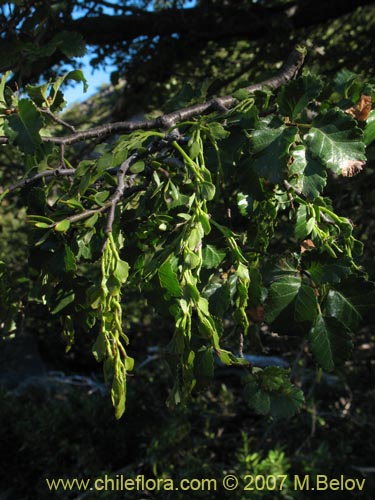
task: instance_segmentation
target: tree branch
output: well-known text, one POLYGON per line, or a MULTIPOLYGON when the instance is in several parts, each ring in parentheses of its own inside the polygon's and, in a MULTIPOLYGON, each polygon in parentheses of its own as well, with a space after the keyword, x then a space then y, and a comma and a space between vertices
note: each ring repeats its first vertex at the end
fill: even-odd
POLYGON ((262 38, 269 33, 267 27, 285 25, 290 25, 290 31, 300 28, 304 28, 339 17, 351 12, 360 6, 372 3, 372 0, 348 0, 344 2, 339 0, 306 0, 302 2, 288 2, 287 4, 268 7, 257 4, 246 6, 231 5, 227 7, 208 8, 204 5, 192 8, 174 9, 164 9, 160 11, 149 12, 145 11, 134 15, 101 15, 94 17, 85 17, 72 21, 68 29, 80 32, 88 44, 96 46, 129 42, 141 36, 155 37, 176 34, 183 36, 190 36, 196 40, 215 40, 233 37, 241 37, 254 40, 262 38))
MULTIPOLYGON (((61 145, 71 145, 83 141, 93 139, 103 138, 113 134, 131 132, 137 130, 167 129, 175 126, 180 122, 191 119, 199 115, 206 114, 217 110, 221 111, 230 109, 237 101, 234 97, 228 95, 220 98, 216 98, 203 103, 190 106, 158 117, 154 119, 141 121, 127 121, 110 123, 94 128, 83 131, 79 131, 64 137, 42 137, 43 142, 61 145)), ((275 76, 263 81, 244 88, 250 93, 260 89, 266 86, 272 89, 276 89, 288 80, 292 79, 301 67, 304 61, 305 53, 303 49, 296 47, 293 50, 279 72, 275 76)), ((7 144, 9 141, 7 137, 0 137, 0 144, 7 144)))
POLYGON ((110 210, 108 216, 107 224, 105 230, 105 234, 108 235, 108 233, 112 232, 112 228, 114 220, 116 206, 119 201, 122 197, 126 186, 124 178, 126 174, 134 160, 138 158, 138 153, 134 153, 130 156, 123 162, 118 170, 117 176, 118 184, 114 194, 111 196, 109 204, 110 210))

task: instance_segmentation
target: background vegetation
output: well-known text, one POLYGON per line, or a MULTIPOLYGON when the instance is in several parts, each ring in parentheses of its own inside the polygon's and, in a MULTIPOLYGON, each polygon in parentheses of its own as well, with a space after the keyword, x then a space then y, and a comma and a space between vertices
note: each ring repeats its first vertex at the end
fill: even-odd
MULTIPOLYGON (((134 375, 128 377, 127 411, 121 421, 114 418, 102 375, 102 369, 91 355, 92 339, 83 326, 77 330, 74 344, 66 354, 60 321, 50 314, 35 289, 37 255, 27 255, 32 231, 26 223, 26 189, 3 200, 0 209, 0 257, 6 262, 8 278, 1 281, 0 309, 2 313, 1 379, 0 445, 2 450, 0 499, 84 498, 81 492, 48 492, 44 481, 46 477, 97 477, 105 474, 133 476, 185 478, 210 477, 220 479, 225 474, 320 474, 366 478, 365 492, 324 493, 324 498, 374 497, 374 358, 373 307, 370 301, 363 323, 355 329, 353 356, 332 373, 323 373, 320 381, 310 352, 295 326, 282 320, 272 329, 255 319, 264 348, 257 353, 280 357, 290 364, 293 384, 304 392, 305 402, 301 411, 287 420, 256 415, 243 398, 243 379, 234 367, 216 366, 213 384, 195 393, 190 403, 172 408, 165 405, 174 378, 163 351, 173 335, 174 326, 165 308, 157 307, 158 292, 149 291, 140 298, 135 288, 125 291, 126 316, 132 356, 137 359, 134 375)), ((338 70, 347 84, 353 71, 364 82, 374 82, 374 46, 372 40, 375 18, 374 1, 343 2, 237 1, 213 0, 197 2, 189 11, 178 1, 46 2, 26 1, 1 2, 0 72, 12 71, 9 88, 24 87, 63 73, 88 48, 94 66, 116 63, 118 70, 112 74, 113 87, 64 113, 65 120, 82 128, 136 116, 151 118, 196 101, 226 94, 275 74, 296 41, 308 47, 305 66, 333 86, 338 70)), ((325 194, 331 197, 335 211, 353 222, 355 237, 364 244, 364 253, 357 262, 366 269, 369 281, 374 281, 374 145, 368 144, 366 166, 355 178, 329 174, 325 194)), ((22 154, 1 146, 0 186, 13 183, 24 171, 22 154)), ((228 494, 228 498, 275 498, 273 492, 260 491, 251 497, 239 491, 228 494)), ((133 492, 132 498, 169 498, 167 492, 133 492)), ((91 157, 94 151, 77 146, 69 159, 91 157)), ((301 494, 285 489, 278 498, 309 498, 305 492, 301 494)), ((283 234, 271 243, 270 252, 277 255, 283 234)), ((108 492, 85 498, 119 498, 120 494, 108 492)), ((202 492, 189 496, 206 499, 202 492)), ((256 312, 247 310, 251 322, 256 312)), ((183 498, 174 492, 170 498, 183 498)))

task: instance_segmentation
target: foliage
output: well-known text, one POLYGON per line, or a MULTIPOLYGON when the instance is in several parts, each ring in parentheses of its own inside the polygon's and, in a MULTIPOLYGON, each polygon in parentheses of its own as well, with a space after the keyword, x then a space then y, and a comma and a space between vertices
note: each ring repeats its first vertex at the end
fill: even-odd
MULTIPOLYGON (((4 147, 20 152, 25 167, 20 180, 5 187, 1 197, 5 201, 21 188, 27 204, 30 249, 29 264, 32 281, 28 299, 47 306, 51 314, 59 317, 68 348, 73 344, 76 329, 85 329, 97 337, 92 350, 97 360, 103 362, 105 378, 110 384, 117 418, 124 414, 127 374, 133 367, 133 360, 124 348, 128 344, 126 290, 147 298, 151 306, 168 310, 176 328, 167 350, 174 383, 167 403, 173 406, 187 401, 191 395, 209 386, 218 362, 246 371, 245 398, 255 411, 275 418, 291 416, 303 405, 303 393, 290 383, 288 371, 281 368, 254 369, 242 354, 261 342, 258 325, 264 321, 273 328, 298 333, 307 338, 317 365, 328 371, 340 366, 351 354, 353 336, 367 310, 374 306, 374 290, 359 262, 363 245, 354 237, 352 221, 336 213, 324 190, 329 175, 353 175, 361 170, 366 160, 366 147, 373 136, 373 120, 357 116, 359 98, 373 94, 373 86, 344 71, 330 82, 308 71, 275 91, 265 85, 238 92, 226 101, 230 107, 218 106, 184 117, 183 111, 137 125, 126 123, 79 132, 55 115, 64 105, 62 87, 71 77, 86 84, 83 74, 75 71, 41 86, 26 86, 26 96, 20 96, 6 85, 8 74, 2 78, 0 100, 4 147), (94 156, 80 159, 65 152, 69 146, 98 137, 94 156), (116 136, 121 127, 129 133, 116 136), (67 132, 56 131, 60 124, 67 132), (366 286, 366 302, 361 294, 366 286)), ((9 304, 14 307, 11 288, 5 285, 4 317, 9 318, 9 304)), ((4 258, 2 274, 3 283, 11 283, 4 258)), ((9 319, 2 319, 2 327, 9 330, 9 319)))

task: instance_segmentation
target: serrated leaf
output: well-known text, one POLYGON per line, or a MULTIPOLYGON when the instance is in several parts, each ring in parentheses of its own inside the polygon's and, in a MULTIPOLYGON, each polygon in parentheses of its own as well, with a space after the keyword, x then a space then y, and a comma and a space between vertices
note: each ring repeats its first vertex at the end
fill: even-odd
POLYGON ((336 318, 339 321, 344 325, 351 330, 355 330, 360 324, 362 319, 361 315, 355 306, 350 300, 350 299, 338 291, 336 290, 330 290, 325 300, 324 305, 324 314, 327 316, 336 318))
POLYGON ((344 262, 332 263, 312 262, 307 269, 307 271, 311 277, 311 278, 316 284, 335 283, 339 283, 342 279, 350 274, 351 270, 350 263, 344 262))
POLYGON ((358 75, 344 68, 343 67, 336 75, 334 79, 335 89, 335 91, 342 95, 346 96, 348 90, 358 78, 358 75))
POLYGON ((353 276, 349 276, 345 281, 343 281, 338 285, 335 288, 347 298, 354 306, 362 317, 363 318, 371 323, 374 323, 375 300, 375 284, 362 278, 353 276))
POLYGON ((217 268, 226 256, 226 252, 222 250, 216 248, 215 246, 207 244, 203 249, 202 254, 203 264, 202 262, 203 267, 208 269, 217 268))
POLYGON ((324 165, 331 169, 336 173, 341 173, 342 169, 347 163, 347 161, 365 161, 365 146, 363 142, 363 133, 351 116, 338 109, 336 110, 330 110, 314 119, 310 132, 304 136, 304 140, 307 145, 309 152, 324 165))
POLYGON ((289 127, 282 126, 278 128, 261 128, 253 132, 251 139, 251 143, 252 149, 255 154, 254 169, 260 176, 265 178, 275 184, 280 183, 284 176, 286 170, 287 160, 291 146, 296 139, 297 128, 293 126, 289 127))
POLYGON ((50 86, 50 82, 48 82, 42 85, 35 85, 35 86, 30 84, 26 85, 26 91, 29 96, 38 106, 43 106, 41 105, 47 104, 48 90, 50 86))
POLYGON ((301 285, 301 278, 302 277, 290 274, 282 277, 276 281, 272 283, 270 287, 266 310, 266 322, 272 323, 281 312, 294 300, 297 295, 301 285))
POLYGON ((291 80, 287 84, 283 86, 279 93, 276 101, 279 107, 280 113, 284 116, 290 117, 292 120, 296 120, 302 113, 310 102, 318 97, 323 88, 323 83, 320 77, 309 74, 306 74, 295 80, 291 80))
POLYGON ((209 132, 213 139, 217 140, 221 140, 227 138, 230 134, 230 132, 226 130, 225 129, 222 124, 215 122, 208 124, 209 132))
POLYGON ((316 360, 325 371, 332 371, 336 366, 341 364, 347 360, 352 348, 351 336, 343 324, 332 317, 326 317, 322 315, 318 315, 315 322, 308 335, 311 350, 316 360))
POLYGON ((62 92, 61 92, 60 88, 63 84, 73 80, 77 82, 82 82, 83 86, 83 92, 87 92, 88 84, 86 78, 81 70, 73 70, 60 77, 56 79, 56 81, 51 83, 51 89, 49 94, 48 99, 49 104, 52 111, 56 111, 62 108, 65 103, 62 92))
POLYGON ((270 412, 273 418, 290 418, 296 414, 301 408, 304 402, 304 398, 303 391, 297 388, 292 386, 289 390, 281 394, 272 395, 271 397, 270 412))
MULTIPOLYGON (((86 52, 86 48, 84 39, 82 35, 78 32, 66 31, 61 31, 55 36, 53 40, 56 45, 63 54, 68 57, 80 57, 84 56, 86 52)), ((75 71, 80 71, 79 69, 75 71)))
POLYGON ((42 144, 42 140, 40 136, 39 132, 44 125, 44 122, 41 114, 32 102, 26 99, 21 99, 18 104, 18 113, 9 116, 8 121, 9 128, 16 134, 12 138, 13 142, 18 145, 21 150, 22 151, 27 154, 33 155, 42 144))
POLYGON ((306 150, 305 146, 301 145, 292 150, 293 163, 290 169, 290 181, 295 188, 303 193, 309 200, 313 200, 319 196, 326 184, 327 176, 327 172, 325 166, 321 163, 313 158, 306 150))
POLYGON ((267 392, 260 390, 258 390, 258 391, 254 393, 251 399, 250 405, 255 411, 257 413, 261 415, 265 415, 269 413, 270 412, 271 404, 271 400, 270 396, 267 392))

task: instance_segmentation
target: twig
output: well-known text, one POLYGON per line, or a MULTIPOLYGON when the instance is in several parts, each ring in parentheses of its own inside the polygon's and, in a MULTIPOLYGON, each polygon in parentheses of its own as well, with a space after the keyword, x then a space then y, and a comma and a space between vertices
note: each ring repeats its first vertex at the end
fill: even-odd
POLYGON ((117 175, 118 185, 114 193, 110 199, 110 209, 107 221, 105 232, 106 235, 111 232, 114 220, 116 206, 119 201, 123 195, 126 186, 124 178, 126 174, 134 160, 138 158, 138 153, 134 153, 126 159, 121 165, 118 171, 117 175))
POLYGON ((53 114, 49 108, 46 108, 38 107, 38 110, 42 113, 48 116, 56 123, 65 127, 66 128, 68 128, 71 132, 76 133, 76 131, 75 127, 57 116, 53 114))
POLYGON ((65 176, 70 176, 74 175, 75 171, 74 169, 68 169, 59 167, 52 170, 47 170, 40 172, 36 174, 31 177, 23 179, 17 182, 6 189, 8 193, 16 190, 22 188, 27 185, 33 183, 42 178, 65 176))

